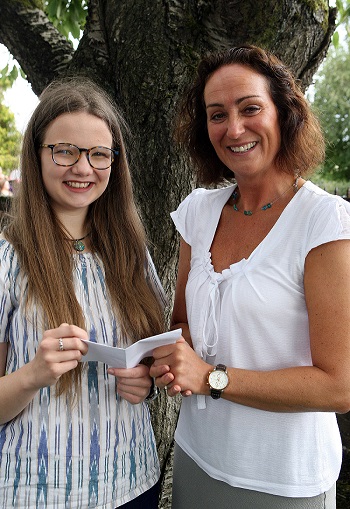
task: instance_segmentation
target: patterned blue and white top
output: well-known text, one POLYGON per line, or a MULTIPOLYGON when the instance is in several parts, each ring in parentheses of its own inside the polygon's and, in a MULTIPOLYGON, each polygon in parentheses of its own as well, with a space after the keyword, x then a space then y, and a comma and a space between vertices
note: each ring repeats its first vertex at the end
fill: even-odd
MULTIPOLYGON (((0 427, 0 508, 63 509, 87 509, 94 508, 113 509, 133 499, 150 488, 158 481, 160 473, 157 452, 147 403, 132 405, 116 394, 114 377, 107 374, 107 366, 97 362, 89 362, 82 378, 82 396, 72 408, 64 396, 56 398, 54 386, 41 389, 27 407, 14 419, 0 427)), ((26 320, 21 295, 26 292, 26 281, 19 273, 18 259, 13 248, 6 240, 0 239, 0 342, 8 342, 6 372, 11 373, 33 358, 42 336, 42 318, 38 309, 34 309, 30 320, 26 320)), ((118 344, 118 327, 108 299, 102 263, 94 253, 75 254, 74 283, 78 300, 82 307, 85 317, 90 340, 109 345, 127 346, 118 344)), ((165 296, 150 258, 146 275, 163 302, 165 296)))

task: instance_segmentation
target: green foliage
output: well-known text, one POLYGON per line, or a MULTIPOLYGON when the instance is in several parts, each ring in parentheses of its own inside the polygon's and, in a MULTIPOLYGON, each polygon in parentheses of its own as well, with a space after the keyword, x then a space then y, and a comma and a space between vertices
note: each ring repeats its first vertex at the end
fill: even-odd
POLYGON ((11 55, 10 54, 8 62, 4 68, 0 70, 0 91, 3 92, 7 89, 12 87, 12 86, 20 74, 23 78, 25 75, 11 55))
POLYGON ((337 20, 336 30, 333 36, 332 42, 335 48, 338 48, 340 43, 339 31, 338 28, 340 27, 344 28, 347 34, 348 38, 350 37, 350 0, 336 0, 336 6, 338 11, 337 20))
POLYGON ((15 125, 15 119, 13 114, 6 105, 0 104, 0 166, 5 174, 9 174, 11 170, 18 168, 19 164, 19 156, 21 136, 15 125))
POLYGON ((325 135, 327 141, 326 158, 323 170, 323 175, 330 179, 345 179, 350 181, 350 91, 349 80, 350 58, 349 45, 345 47, 339 47, 331 50, 316 78, 314 100, 313 106, 320 119, 325 135))
POLYGON ((72 38, 79 40, 81 31, 84 27, 87 13, 87 0, 45 0, 45 11, 48 17, 53 24, 59 31, 63 35, 68 39, 72 38))
MULTIPOLYGON (((87 10, 88 0, 44 0, 44 9, 49 19, 59 32, 69 40, 79 40, 81 36, 81 32, 84 28, 87 14, 87 10)), ((24 79, 25 75, 15 60, 10 55, 8 64, 0 72, 0 89, 5 90, 13 85, 20 73, 24 79)))
MULTIPOLYGON (((49 19, 61 34, 65 36, 68 40, 79 40, 86 21, 88 0, 44 0, 43 7, 49 19)), ((8 108, 0 103, 0 167, 7 173, 18 167, 18 158, 21 135, 16 129, 14 117, 8 108)), ((2 104, 3 92, 12 86, 20 73, 24 79, 25 75, 15 60, 10 55, 7 65, 0 72, 0 99, 2 104)))

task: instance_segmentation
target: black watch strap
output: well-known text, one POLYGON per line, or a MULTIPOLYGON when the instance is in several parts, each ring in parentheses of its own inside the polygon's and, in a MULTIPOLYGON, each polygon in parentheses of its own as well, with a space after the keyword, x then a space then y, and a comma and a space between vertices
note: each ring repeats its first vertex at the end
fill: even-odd
POLYGON ((210 390, 210 394, 213 399, 219 399, 221 396, 222 390, 218 390, 211 388, 210 390))

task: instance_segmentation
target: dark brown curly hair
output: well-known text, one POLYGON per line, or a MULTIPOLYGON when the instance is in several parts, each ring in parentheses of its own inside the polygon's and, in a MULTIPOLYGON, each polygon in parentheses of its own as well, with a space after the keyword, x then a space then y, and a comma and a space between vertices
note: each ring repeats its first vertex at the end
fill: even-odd
POLYGON ((297 173, 304 176, 313 172, 324 160, 325 144, 323 134, 318 120, 313 113, 297 81, 293 76, 290 70, 274 55, 264 49, 250 45, 245 45, 209 54, 200 61, 195 79, 186 91, 180 104, 175 131, 175 138, 187 153, 194 164, 199 182, 209 185, 221 183, 234 177, 232 171, 225 166, 218 157, 210 141, 207 128, 207 119, 204 98, 204 92, 208 79, 220 68, 227 65, 236 64, 246 66, 265 77, 269 85, 270 95, 277 109, 281 136, 281 146, 276 158, 276 164, 280 170, 293 175, 297 173))

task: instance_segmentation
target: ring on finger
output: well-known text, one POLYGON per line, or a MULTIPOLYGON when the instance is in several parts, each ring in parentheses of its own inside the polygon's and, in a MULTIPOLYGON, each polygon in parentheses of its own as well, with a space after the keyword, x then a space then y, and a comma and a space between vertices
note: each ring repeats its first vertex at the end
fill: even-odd
POLYGON ((64 347, 62 338, 60 338, 58 339, 59 345, 59 351, 64 351, 64 347))

